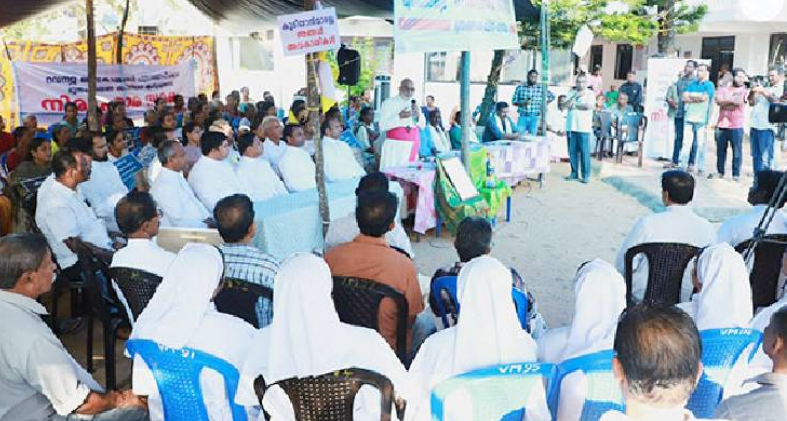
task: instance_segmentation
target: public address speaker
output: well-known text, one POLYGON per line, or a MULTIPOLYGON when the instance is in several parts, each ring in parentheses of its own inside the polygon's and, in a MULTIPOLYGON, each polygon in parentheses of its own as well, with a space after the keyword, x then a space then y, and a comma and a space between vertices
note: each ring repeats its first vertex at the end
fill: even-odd
POLYGON ((342 45, 337 54, 337 60, 339 68, 339 72, 338 83, 347 86, 354 86, 358 84, 361 71, 361 64, 360 55, 358 51, 348 48, 344 45, 342 45))

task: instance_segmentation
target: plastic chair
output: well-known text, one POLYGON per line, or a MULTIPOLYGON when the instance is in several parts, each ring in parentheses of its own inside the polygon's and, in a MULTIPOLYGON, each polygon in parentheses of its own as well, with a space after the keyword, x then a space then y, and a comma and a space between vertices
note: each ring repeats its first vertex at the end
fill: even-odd
POLYGON ((122 293, 128 305, 127 309, 132 316, 132 323, 137 319, 152 298, 162 280, 162 277, 139 269, 123 267, 114 267, 109 269, 109 274, 122 293))
MULTIPOLYGON (((381 421, 389 421, 391 417, 391 407, 394 401, 394 389, 390 380, 383 375, 369 370, 355 368, 351 368, 321 375, 302 378, 289 378, 267 386, 262 376, 257 377, 254 383, 255 392, 262 408, 264 395, 267 390, 278 385, 288 396, 292 405, 296 420, 301 421, 311 420, 318 421, 352 421, 354 401, 358 392, 362 386, 371 386, 379 390, 381 397, 381 421)), ((403 419, 403 411, 398 411, 397 418, 403 419)))
POLYGON ((234 403, 239 381, 239 374, 237 369, 227 361, 200 351, 188 348, 176 349, 167 348, 150 340, 135 339, 127 342, 126 347, 132 359, 138 354, 150 369, 156 381, 157 387, 163 403, 164 417, 167 421, 210 421, 204 402, 202 389, 200 383, 200 373, 206 368, 214 370, 223 376, 225 383, 225 391, 234 421, 247 421, 247 416, 244 408, 234 403))
POLYGON ((731 328, 727 329, 714 329, 701 331, 703 373, 699 383, 689 400, 687 408, 693 412, 696 418, 713 418, 717 407, 722 399, 725 385, 732 370, 739 358, 745 358, 750 361, 756 352, 762 340, 762 333, 756 330, 739 328, 731 328))
POLYGON ((621 118, 618 119, 616 124, 618 128, 618 145, 616 153, 616 163, 622 163, 624 147, 626 143, 631 143, 636 142, 638 145, 638 166, 642 168, 643 162, 643 146, 644 134, 647 129, 648 121, 647 117, 640 113, 627 113, 623 117, 621 123, 621 118), (629 128, 627 132, 629 134, 625 140, 621 135, 623 132, 621 126, 625 126, 629 128))
MULTIPOLYGON (((753 265, 750 275, 750 280, 754 310, 761 307, 765 307, 769 306, 777 301, 777 292, 779 276, 781 272, 783 255, 787 249, 787 234, 773 234, 764 236, 762 241, 758 243, 754 250, 754 256, 753 265)), ((750 247, 751 239, 735 246, 735 250, 742 254, 750 247)))
POLYGON ((586 398, 582 408, 580 421, 598 421, 603 414, 611 410, 624 411, 625 407, 621 391, 612 371, 612 359, 614 355, 614 350, 607 350, 573 358, 558 365, 550 399, 550 407, 554 419, 558 419, 558 405, 560 397, 560 390, 563 379, 568 375, 579 370, 585 374, 587 381, 586 398))
POLYGON ((595 132, 596 134, 596 143, 595 148, 598 160, 603 161, 603 155, 606 151, 605 147, 605 143, 609 141, 610 145, 609 150, 612 151, 613 145, 612 143, 613 139, 613 135, 612 131, 613 127, 613 117, 611 112, 607 111, 593 112, 594 121, 596 128, 595 132))
POLYGON ((644 301, 672 305, 679 303, 683 278, 686 267, 697 254, 700 249, 692 245, 680 243, 645 243, 630 248, 625 253, 625 273, 627 302, 629 306, 635 304, 632 295, 633 271, 633 258, 640 254, 644 254, 647 260, 648 268, 648 275, 647 286, 644 297, 644 301))
MULTIPOLYGON (((459 315, 460 307, 457 297, 457 276, 445 276, 434 279, 431 284, 430 291, 430 299, 436 304, 438 316, 442 319, 443 325, 447 327, 456 324, 459 315)), ((522 329, 530 331, 529 320, 529 310, 530 304, 527 295, 518 289, 512 287, 512 297, 522 329)))
MULTIPOLYGON (((530 396, 534 389, 552 383, 554 365, 531 362, 521 363, 507 364, 480 369, 455 376, 438 384, 432 391, 430 399, 431 403, 432 420, 441 421, 445 419, 445 413, 444 402, 453 394, 460 391, 465 391, 472 401, 473 421, 522 420, 530 396)), ((549 396, 548 386, 545 395, 549 396)))
POLYGON ((224 283, 221 292, 215 297, 214 302, 218 311, 224 313, 236 316, 244 320, 256 328, 260 328, 256 307, 259 300, 263 298, 273 301, 273 289, 262 285, 252 283, 236 278, 224 278, 224 283))
POLYGON ((407 347, 407 322, 409 310, 409 306, 403 293, 389 286, 370 280, 353 277, 333 276, 333 299, 336 310, 341 321, 350 324, 380 331, 378 317, 379 309, 383 299, 392 299, 397 307, 396 354, 403 363, 409 362, 407 347))

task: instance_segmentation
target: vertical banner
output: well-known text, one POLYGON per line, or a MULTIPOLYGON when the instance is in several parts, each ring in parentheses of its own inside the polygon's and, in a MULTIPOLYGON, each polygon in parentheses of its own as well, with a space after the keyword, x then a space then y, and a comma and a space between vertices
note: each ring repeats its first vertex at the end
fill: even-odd
POLYGON ((520 49, 513 0, 394 0, 394 32, 396 51, 402 53, 436 51, 460 51, 506 49, 520 49))

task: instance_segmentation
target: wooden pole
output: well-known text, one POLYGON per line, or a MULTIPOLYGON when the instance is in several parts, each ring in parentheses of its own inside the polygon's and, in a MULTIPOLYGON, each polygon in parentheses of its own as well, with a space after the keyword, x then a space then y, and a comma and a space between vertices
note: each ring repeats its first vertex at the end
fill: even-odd
POLYGON ((550 73, 549 45, 550 43, 549 9, 549 0, 543 0, 541 6, 540 18, 541 34, 541 38, 542 70, 541 68, 543 94, 541 105, 541 135, 546 137, 547 133, 547 92, 549 87, 550 73))
POLYGON ((126 0, 125 6, 121 23, 118 33, 117 39, 116 52, 116 64, 123 64, 123 48, 125 29, 127 23, 129 12, 130 0, 126 0))
MULTIPOLYGON (((326 189, 324 167, 324 158, 322 140, 322 134, 319 129, 320 125, 319 117, 320 103, 320 95, 318 91, 318 82, 317 65, 318 57, 316 53, 306 55, 307 75, 307 108, 309 115, 308 123, 312 128, 314 135, 316 174, 316 181, 319 203, 319 209, 322 226, 323 238, 327 235, 330 222, 330 212, 326 189)), ((314 10, 316 6, 316 0, 304 0, 304 10, 314 10)))
POLYGON ((461 126, 462 130, 461 149, 461 154, 464 167, 469 173, 470 169, 470 153, 469 148, 470 140, 472 135, 471 130, 471 121, 472 115, 470 101, 470 70, 471 64, 469 51, 463 51, 461 55, 461 90, 460 95, 461 107, 461 126))
POLYGON ((96 56, 96 44, 95 29, 93 13, 93 0, 86 0, 87 35, 88 69, 88 127, 91 132, 96 132, 100 130, 99 121, 96 112, 97 103, 96 94, 97 61, 96 56))

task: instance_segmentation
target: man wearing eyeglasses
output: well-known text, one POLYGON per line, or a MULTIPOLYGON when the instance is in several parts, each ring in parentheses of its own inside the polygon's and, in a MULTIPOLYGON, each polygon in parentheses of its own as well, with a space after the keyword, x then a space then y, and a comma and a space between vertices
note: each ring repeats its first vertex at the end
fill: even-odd
POLYGON ((382 149, 380 164, 380 169, 406 165, 417 160, 420 146, 420 130, 418 126, 420 110, 413 96, 415 89, 413 81, 409 79, 404 79, 399 86, 399 96, 388 98, 381 106, 380 130, 386 134, 382 149))

